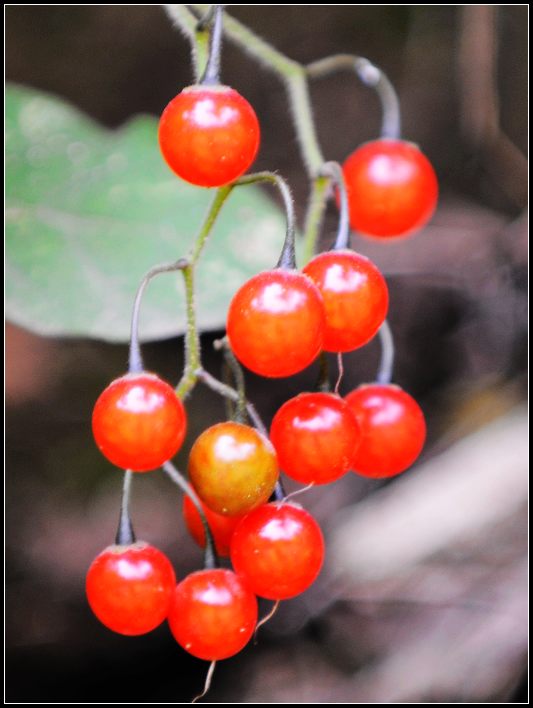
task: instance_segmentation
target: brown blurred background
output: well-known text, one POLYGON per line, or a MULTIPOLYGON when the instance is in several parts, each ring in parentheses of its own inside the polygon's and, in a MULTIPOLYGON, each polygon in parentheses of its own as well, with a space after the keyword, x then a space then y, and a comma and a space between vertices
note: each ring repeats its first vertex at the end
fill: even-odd
MULTIPOLYGON (((227 11, 302 64, 341 51, 365 56, 386 71, 400 93, 405 137, 419 143, 435 165, 443 191, 436 216, 420 236, 386 246, 355 237, 352 243, 385 270, 391 291, 390 321, 397 343, 396 381, 417 397, 428 417, 429 439, 419 465, 402 477, 383 484, 350 476, 300 499, 319 517, 328 538, 328 563, 317 585, 302 597, 286 603, 261 633, 259 644, 218 666, 209 699, 214 702, 505 702, 526 700, 527 604, 527 429, 525 413, 527 361, 527 6, 236 6, 227 11)), ((90 432, 90 411, 99 391, 126 366, 126 347, 81 340, 45 340, 8 324, 6 332, 7 460, 7 696, 10 702, 188 702, 201 686, 207 666, 181 652, 164 626, 145 637, 129 639, 110 633, 93 619, 84 598, 84 576, 91 559, 113 539, 122 478, 97 453, 90 432)), ((138 112, 159 115, 170 98, 191 81, 187 44, 158 6, 6 6, 6 79, 58 94, 111 129, 138 112)), ((223 77, 251 101, 260 117, 263 139, 256 169, 275 169, 290 181, 302 217, 308 188, 280 81, 227 42, 223 57, 223 77)), ((376 136, 380 120, 378 100, 346 73, 313 84, 312 94, 320 140, 327 158, 341 161, 361 142, 376 136)), ((138 476, 133 494, 133 518, 138 534, 168 552, 180 578, 202 560, 183 528, 179 496, 159 474, 138 476)), ((283 401, 314 384, 315 368, 299 376, 274 384, 249 376, 249 394, 267 421, 283 401)), ((380 352, 376 342, 346 357, 343 391, 373 377, 380 352)), ((222 402, 198 389, 190 399, 189 447, 196 433, 225 414, 222 402)), ((178 379, 182 341, 178 339, 147 345, 149 366, 171 380, 178 379)), ((219 332, 204 335, 207 368, 218 374, 219 362, 210 345, 219 332)), ((329 243, 336 229, 333 209, 324 224, 324 241, 329 243)), ((177 460, 186 467, 186 449, 177 460)))

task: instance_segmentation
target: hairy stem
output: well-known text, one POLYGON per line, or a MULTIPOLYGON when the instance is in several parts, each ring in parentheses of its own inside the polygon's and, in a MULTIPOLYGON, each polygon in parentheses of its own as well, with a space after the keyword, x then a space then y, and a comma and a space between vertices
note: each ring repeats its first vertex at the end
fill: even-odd
POLYGON ((312 63, 306 66, 307 73, 310 78, 322 78, 342 70, 354 71, 363 83, 376 91, 382 107, 382 117, 381 138, 399 139, 401 135, 401 122, 399 100, 396 92, 392 84, 384 72, 365 58, 353 55, 339 54, 312 63))

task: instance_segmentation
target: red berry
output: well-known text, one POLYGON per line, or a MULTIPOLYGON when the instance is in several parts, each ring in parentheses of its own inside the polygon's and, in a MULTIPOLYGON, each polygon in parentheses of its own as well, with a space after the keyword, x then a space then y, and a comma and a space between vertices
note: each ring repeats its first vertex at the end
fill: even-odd
POLYGON ((346 401, 358 420, 362 436, 361 443, 352 461, 354 471, 364 476, 378 478, 394 476, 407 469, 417 459, 424 445, 426 434, 426 426, 423 412, 413 398, 399 387, 394 385, 371 384, 361 386, 346 396, 346 401))
POLYGON ((143 372, 138 374, 129 374, 115 380, 102 393, 95 404, 92 420, 93 433, 97 445, 103 454, 114 464, 122 468, 140 472, 155 469, 174 456, 181 446, 185 437, 187 422, 185 410, 182 403, 171 386, 153 374, 143 372))
POLYGON ((315 282, 323 297, 326 317, 323 347, 325 351, 336 352, 347 352, 362 346, 368 342, 376 333, 386 317, 388 308, 388 289, 384 278, 381 273, 368 258, 349 250, 340 250, 321 253, 313 258, 302 271, 315 282))
POLYGON ((253 372, 266 377, 283 377, 290 376, 304 369, 316 358, 322 347, 324 324, 324 307, 320 292, 308 277, 296 271, 279 269, 260 273, 249 280, 237 291, 230 304, 227 321, 227 332, 232 350, 240 361, 253 372))
POLYGON ((219 514, 230 516, 242 515, 257 506, 267 501, 273 491, 279 475, 278 463, 275 451, 269 440, 251 427, 234 422, 229 421, 212 426, 200 435, 191 449, 188 468, 190 481, 203 502, 213 511, 219 514))
POLYGON ((178 643, 189 653, 198 658, 210 661, 228 658, 239 652, 247 643, 253 634, 257 620, 257 599, 241 579, 232 571, 224 569, 214 569, 195 572, 188 576, 175 588, 168 617, 171 632, 178 643))
MULTIPOLYGON (((206 518, 215 543, 217 553, 221 556, 229 556, 229 550, 231 538, 234 530, 242 517, 240 516, 225 516, 211 511, 205 504, 201 503, 206 518)), ((205 533, 201 518, 195 506, 188 496, 183 496, 183 514, 188 529, 191 535, 197 544, 202 547, 206 546, 205 533)))
POLYGON ((114 545, 107 548, 95 558, 88 571, 86 581, 86 591, 89 604, 96 617, 109 629, 124 635, 140 635, 148 632, 160 625, 167 616, 176 580, 174 571, 168 558, 156 548, 143 542, 139 542, 126 546, 114 545))
POLYGON ((302 483, 324 484, 338 479, 350 469, 353 457, 360 441, 359 426, 355 417, 344 400, 335 395, 327 393, 303 393, 288 401, 278 410, 273 419, 270 432, 271 440, 276 450, 280 467, 288 476, 302 483))
POLYGON ((294 597, 308 588, 319 574, 324 558, 324 542, 321 530, 314 518, 306 511, 297 505, 282 502, 266 504, 254 510, 243 518, 234 533, 231 544, 231 560, 236 573, 244 578, 251 590, 261 597, 274 600, 280 600, 294 597))
POLYGON ((381 139, 364 144, 348 157, 343 167, 348 197, 351 228, 368 235, 378 237, 388 237, 403 236, 423 227, 430 219, 436 207, 438 195, 438 185, 436 175, 430 162, 415 144, 401 140, 381 139))
POLYGON ((186 88, 167 105, 161 117, 159 127, 159 145, 164 158, 171 169, 181 178, 195 185, 205 187, 216 187, 231 183, 245 172, 255 159, 259 147, 260 131, 258 120, 252 107, 238 92, 226 86, 207 87, 203 86, 191 86, 186 88))

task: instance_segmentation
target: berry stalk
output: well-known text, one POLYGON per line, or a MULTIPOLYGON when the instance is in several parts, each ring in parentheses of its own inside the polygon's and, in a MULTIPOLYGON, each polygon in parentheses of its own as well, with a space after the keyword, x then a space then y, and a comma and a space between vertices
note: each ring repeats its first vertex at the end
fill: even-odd
POLYGON ((161 466, 169 477, 189 498, 194 505, 201 519, 204 530, 206 542, 204 554, 204 569, 213 569, 219 567, 219 561, 213 537, 201 504, 193 488, 171 462, 167 461, 161 466))

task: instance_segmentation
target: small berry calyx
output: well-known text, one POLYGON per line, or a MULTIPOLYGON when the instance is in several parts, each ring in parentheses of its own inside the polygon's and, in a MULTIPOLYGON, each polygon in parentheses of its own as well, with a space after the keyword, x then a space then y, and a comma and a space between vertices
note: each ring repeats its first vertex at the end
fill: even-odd
POLYGON ((302 393, 283 404, 273 418, 270 433, 271 440, 276 450, 280 467, 289 477, 305 484, 326 484, 339 478, 349 471, 356 450, 360 441, 360 431, 356 418, 345 401, 338 396, 328 393, 302 393))
POLYGON ((358 421, 361 432, 361 443, 352 461, 353 470, 363 476, 377 478, 391 477, 404 471, 413 464, 422 451, 426 436, 426 425, 424 415, 417 402, 398 386, 391 384, 367 384, 359 387, 347 395, 345 399, 358 421))
POLYGON ((257 599, 242 579, 228 569, 210 569, 192 573, 177 585, 172 596, 168 617, 169 626, 175 639, 184 649, 197 658, 212 661, 228 658, 239 652, 248 642, 253 634, 257 621, 257 599))
POLYGON ((364 345, 374 337, 387 315, 389 299, 386 281, 376 266, 367 257, 347 249, 342 249, 325 252, 317 255, 303 268, 303 272, 314 281, 321 293, 324 302, 325 314, 324 342, 323 349, 329 352, 344 352, 351 351, 364 345))
POLYGON ((175 573, 167 556, 156 548, 144 542, 137 542, 130 545, 112 545, 102 551, 93 561, 88 571, 86 579, 86 591, 89 604, 96 617, 107 627, 113 631, 125 635, 132 636, 144 634, 151 631, 161 624, 167 616, 173 591, 176 583, 175 573))
MULTIPOLYGON (((230 556, 230 544, 233 533, 242 516, 227 516, 220 514, 214 512, 201 502, 200 502, 210 530, 214 540, 217 554, 226 557, 230 556)), ((205 548, 206 542, 205 535, 205 531, 200 514, 189 497, 185 495, 183 498, 183 515, 188 530, 193 539, 200 547, 205 548)))
POLYGON ((187 182, 202 187, 218 187, 231 183, 245 173, 255 159, 260 144, 260 129, 258 119, 251 105, 236 91, 228 86, 220 85, 213 86, 193 85, 182 90, 164 109, 159 124, 159 143, 162 155, 172 171, 187 182))
POLYGON ((300 272, 279 268, 260 273, 248 280, 235 294, 230 304, 227 320, 227 334, 232 350, 241 363, 256 374, 270 378, 288 377, 301 371, 313 362, 322 349, 324 326, 324 305, 319 290, 310 278, 300 272))
POLYGON ((279 471, 276 453, 269 440, 252 427, 232 421, 228 421, 211 426, 196 439, 190 453, 188 469, 190 481, 198 495, 208 508, 217 513, 228 516, 236 516, 244 514, 267 501, 271 495, 278 479, 279 471))
POLYGON ((264 505, 247 514, 241 521, 234 532, 231 543, 231 561, 236 573, 244 578, 247 584, 253 592, 261 597, 273 600, 281 600, 293 597, 303 592, 314 582, 322 567, 325 552, 323 535, 318 524, 312 515, 296 504, 285 502, 276 502, 264 505))
POLYGON ((139 472, 156 469, 176 454, 184 441, 187 425, 187 417, 182 403, 171 386, 154 374, 143 372, 128 374, 113 381, 100 395, 94 407, 92 419, 92 429, 97 446, 106 458, 119 467, 139 472))
POLYGON ((423 227, 431 218, 435 210, 438 197, 438 183, 433 167, 427 158, 415 144, 403 140, 382 138, 362 145, 346 159, 343 169, 348 195, 351 228, 365 235, 381 238, 406 236, 423 227))

